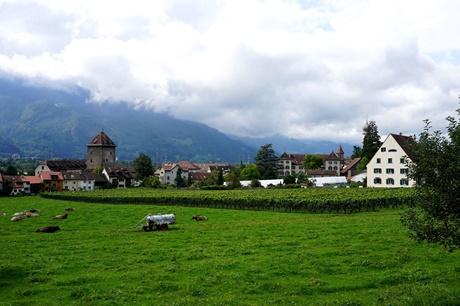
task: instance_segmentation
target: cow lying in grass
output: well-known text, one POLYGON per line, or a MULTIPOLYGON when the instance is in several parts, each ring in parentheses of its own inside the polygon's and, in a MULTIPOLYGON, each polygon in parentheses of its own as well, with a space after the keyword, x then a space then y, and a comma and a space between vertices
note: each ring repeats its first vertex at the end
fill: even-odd
POLYGON ((36 232, 39 232, 52 233, 57 231, 60 230, 59 226, 50 226, 48 227, 42 227, 36 230, 36 232))
POLYGON ((195 215, 191 218, 194 219, 197 221, 207 220, 209 219, 205 216, 197 216, 195 215))
POLYGON ((66 219, 68 215, 68 213, 67 213, 63 215, 58 215, 53 218, 55 219, 66 219))
POLYGON ((70 207, 68 208, 66 208, 65 211, 74 211, 77 209, 70 207))

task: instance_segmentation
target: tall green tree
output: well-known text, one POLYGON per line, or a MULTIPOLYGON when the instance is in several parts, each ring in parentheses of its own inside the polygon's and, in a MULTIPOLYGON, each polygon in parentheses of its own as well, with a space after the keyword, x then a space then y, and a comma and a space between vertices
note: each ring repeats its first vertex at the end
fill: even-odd
POLYGON ((261 175, 261 179, 276 179, 278 175, 277 174, 278 167, 277 166, 278 157, 276 156, 271 144, 268 144, 261 146, 254 159, 257 166, 261 175))
POLYGON ((375 121, 372 120, 368 122, 364 128, 364 135, 363 142, 361 152, 361 157, 367 157, 369 161, 371 160, 382 144, 378 131, 378 128, 375 121))
POLYGON ((311 169, 315 170, 317 169, 321 169, 323 165, 323 160, 320 156, 312 154, 307 154, 304 159, 303 164, 304 168, 307 169, 311 169))
POLYGON ((176 173, 175 183, 177 188, 185 187, 188 185, 182 176, 182 172, 183 173, 181 168, 179 166, 178 169, 176 173))
MULTIPOLYGON (((425 127, 418 140, 411 143, 410 147, 414 163, 407 162, 409 170, 408 177, 416 182, 416 192, 418 209, 409 209, 402 216, 402 223, 410 229, 410 237, 418 241, 426 241, 432 243, 438 243, 446 247, 450 250, 460 249, 460 207, 459 203, 460 195, 460 124, 454 117, 450 116, 446 118, 449 123, 446 136, 439 130, 431 132, 430 122, 425 119, 425 127)), ((460 115, 460 108, 456 113, 460 115)))
POLYGON ((136 179, 138 180, 142 180, 147 177, 149 177, 153 175, 153 166, 151 158, 143 153, 140 153, 138 157, 134 160, 133 165, 133 166, 136 171, 136 179))

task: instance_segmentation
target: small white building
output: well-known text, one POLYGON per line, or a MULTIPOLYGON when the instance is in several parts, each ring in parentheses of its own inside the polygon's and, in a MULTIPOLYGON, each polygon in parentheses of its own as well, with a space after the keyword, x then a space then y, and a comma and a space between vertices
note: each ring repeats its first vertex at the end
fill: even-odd
POLYGON ((415 182, 407 178, 408 168, 405 159, 407 157, 410 163, 414 160, 407 143, 414 140, 414 138, 408 136, 404 136, 400 134, 389 134, 379 149, 368 164, 367 167, 367 187, 410 187, 414 186, 415 182))

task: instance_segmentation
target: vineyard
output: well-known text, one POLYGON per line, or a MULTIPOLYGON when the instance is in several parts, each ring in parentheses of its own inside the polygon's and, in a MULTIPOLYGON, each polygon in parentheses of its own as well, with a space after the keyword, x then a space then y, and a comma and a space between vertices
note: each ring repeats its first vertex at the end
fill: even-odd
POLYGON ((240 190, 182 190, 160 189, 132 188, 128 189, 118 189, 87 191, 51 193, 41 194, 44 198, 93 203, 120 204, 161 205, 200 207, 213 208, 283 211, 290 212, 323 213, 337 213, 342 212, 351 213, 391 208, 399 208, 413 206, 415 201, 414 190, 410 188, 393 188, 389 189, 377 188, 347 188, 325 189, 316 188, 306 189, 262 189, 240 190))

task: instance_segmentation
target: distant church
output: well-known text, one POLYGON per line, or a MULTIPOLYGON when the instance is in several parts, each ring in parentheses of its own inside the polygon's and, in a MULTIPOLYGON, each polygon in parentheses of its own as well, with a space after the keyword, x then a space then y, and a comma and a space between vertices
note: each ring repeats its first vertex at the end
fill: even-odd
POLYGON ((87 145, 87 152, 86 169, 91 170, 95 169, 99 167, 105 168, 108 167, 114 167, 116 160, 116 149, 117 145, 113 142, 106 133, 102 131, 94 137, 87 145))

